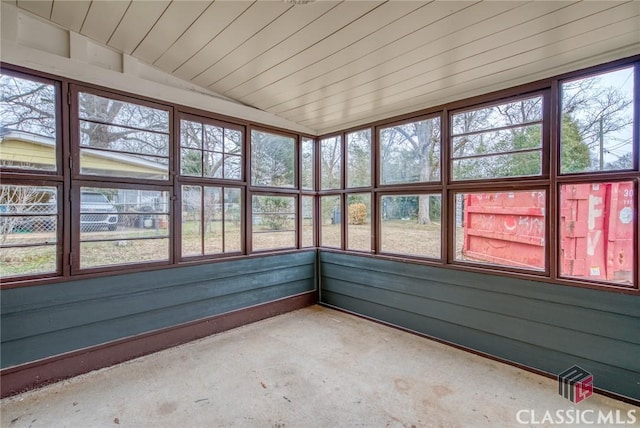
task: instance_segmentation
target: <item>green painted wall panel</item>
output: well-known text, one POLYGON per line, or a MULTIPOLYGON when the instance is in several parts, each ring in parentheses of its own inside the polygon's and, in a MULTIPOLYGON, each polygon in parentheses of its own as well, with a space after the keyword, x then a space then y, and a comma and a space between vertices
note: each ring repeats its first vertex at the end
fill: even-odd
POLYGON ((640 300, 637 296, 509 278, 330 252, 320 252, 321 299, 324 303, 419 332, 446 341, 553 374, 577 364, 594 374, 597 387, 640 400, 640 300))
POLYGON ((8 367, 140 334, 315 290, 315 276, 316 256, 315 251, 300 252, 147 272, 73 281, 63 283, 3 290, 1 322, 2 368, 8 367))

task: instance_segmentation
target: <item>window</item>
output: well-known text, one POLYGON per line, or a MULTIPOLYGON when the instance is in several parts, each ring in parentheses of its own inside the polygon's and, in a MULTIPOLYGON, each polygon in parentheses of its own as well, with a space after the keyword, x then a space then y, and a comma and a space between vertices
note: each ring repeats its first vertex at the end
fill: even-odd
POLYGON ((300 165, 301 183, 301 189, 306 190, 315 190, 314 180, 315 181, 314 173, 315 175, 315 140, 308 138, 303 138, 301 144, 301 161, 300 165))
POLYGON ((367 187, 371 187, 371 129, 358 131, 347 134, 346 138, 347 150, 347 188, 367 187))
POLYGON ((421 193, 420 194, 382 195, 380 203, 380 218, 381 224, 380 251, 384 253, 422 257, 437 259, 441 259, 441 195, 421 193))
POLYGON ((262 186, 292 188, 296 188, 295 179, 295 139, 287 136, 260 131, 255 129, 251 131, 251 184, 254 186, 262 186))
POLYGON ((347 249, 351 250, 371 252, 371 233, 372 229, 371 216, 371 193, 351 193, 346 195, 347 201, 347 249))
POLYGON ((242 252, 242 223, 241 218, 242 206, 241 189, 239 188, 186 185, 182 187, 182 220, 181 224, 182 244, 182 256, 186 257, 238 252, 242 252))
POLYGON ((29 276, 39 274, 54 273, 58 271, 58 236, 57 231, 59 222, 58 215, 58 189, 54 186, 18 185, 8 185, 2 184, 0 188, 0 254, 0 278, 19 276, 29 276))
POLYGON ((0 167, 45 172, 57 172, 58 144, 57 122, 58 118, 58 92, 54 84, 37 79, 19 77, 4 73, 0 75, 0 167))
POLYGON ((335 136, 320 140, 320 153, 321 190, 340 189, 342 181, 342 136, 335 136))
POLYGON ((628 67, 618 70, 563 82, 561 88, 562 113, 561 118, 561 169, 561 173, 573 173, 603 171, 628 170, 633 168, 633 137, 634 121, 633 117, 634 95, 634 67, 628 67))
POLYGON ((379 133, 380 143, 380 184, 385 185, 440 181, 440 148, 441 144, 440 117, 405 123, 380 129, 379 133))
POLYGON ((342 210, 341 197, 338 195, 332 195, 330 196, 321 196, 320 199, 321 224, 320 237, 320 245, 327 247, 342 248, 342 234, 341 230, 342 218, 342 210))
POLYGON ((289 248, 296 248, 296 197, 292 196, 268 195, 253 195, 252 202, 252 251, 271 250, 289 248))
POLYGON ((168 111, 139 104, 135 104, 101 96, 86 92, 78 92, 79 140, 79 162, 80 174, 111 177, 163 180, 167 180, 169 172, 169 151, 170 143, 168 111))
POLYGON ((638 267, 636 249, 634 238, 634 228, 637 224, 637 212, 634 194, 635 189, 633 180, 619 182, 585 182, 560 185, 560 260, 559 267, 561 276, 598 281, 627 286, 633 285, 633 278, 638 267))
POLYGON ((536 96, 528 98, 521 99, 502 104, 451 114, 451 138, 452 180, 462 180, 485 179, 508 177, 537 176, 542 174, 542 146, 543 96, 536 96))
POLYGON ((301 244, 302 247, 313 247, 314 245, 315 226, 314 205, 315 196, 308 196, 304 195, 301 197, 302 201, 302 209, 301 216, 302 224, 301 235, 302 233, 301 244))
POLYGON ((455 260, 541 271, 545 271, 546 249, 546 191, 542 190, 526 191, 492 191, 455 194, 455 260))
POLYGON ((180 175, 187 176, 238 180, 242 179, 242 156, 243 134, 241 130, 223 126, 182 119, 180 123, 180 175))
POLYGON ((74 199, 79 200, 80 221, 75 225, 79 230, 80 251, 78 256, 80 269, 85 269, 118 265, 158 261, 168 261, 170 252, 169 227, 169 192, 139 187, 108 187, 82 186, 74 199))

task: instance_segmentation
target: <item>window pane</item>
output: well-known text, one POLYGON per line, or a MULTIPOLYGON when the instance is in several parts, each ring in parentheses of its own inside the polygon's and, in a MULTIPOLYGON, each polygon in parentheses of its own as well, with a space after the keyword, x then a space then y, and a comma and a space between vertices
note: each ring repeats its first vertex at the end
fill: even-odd
POLYGON ((50 186, 0 185, 0 278, 57 272, 57 232, 58 214, 57 191, 56 187, 50 186))
POLYGON ((253 250, 257 251, 271 249, 292 248, 296 247, 296 201, 295 197, 282 196, 260 196, 254 195, 252 199, 252 234, 253 250))
POLYGON ((562 276, 583 279, 604 281, 620 285, 633 285, 633 280, 637 267, 635 250, 637 246, 634 236, 634 229, 637 225, 637 213, 634 195, 634 183, 630 181, 622 182, 570 184, 560 186, 560 271, 562 276))
POLYGON ((321 246, 329 247, 342 248, 341 218, 341 213, 342 209, 340 196, 336 195, 334 196, 321 196, 320 199, 321 220, 320 241, 321 246))
POLYGON ((571 173, 610 170, 633 169, 633 140, 634 66, 619 70, 563 83, 561 87, 562 118, 561 135, 561 173, 571 173))
POLYGON ((302 156, 301 163, 301 167, 302 189, 309 190, 314 190, 314 179, 315 157, 315 143, 313 139, 303 138, 301 145, 301 152, 302 156))
POLYGON ((81 269, 103 266, 139 263, 151 261, 166 261, 169 257, 169 192, 164 191, 123 188, 103 188, 81 187, 80 200, 80 265, 81 269))
POLYGON ((191 185, 182 187, 182 253, 183 257, 225 253, 241 251, 241 192, 239 188, 229 188, 191 185))
POLYGON ((0 74, 0 138, 0 166, 45 171, 56 171, 56 166, 56 91, 53 85, 21 78, 0 74))
POLYGON ((545 270, 545 220, 546 191, 534 191, 463 193, 455 194, 456 222, 455 234, 456 250, 455 259, 480 263, 536 270, 545 270))
POLYGON ((342 159, 342 150, 341 139, 340 135, 335 137, 327 138, 320 141, 321 157, 321 163, 320 167, 321 171, 321 190, 334 189, 341 189, 342 159))
POLYGON ((302 196, 302 231, 301 229, 302 237, 302 247, 314 247, 314 198, 313 196, 302 196))
POLYGON ((253 130, 251 136, 251 184, 258 186, 289 187, 295 187, 295 142, 294 138, 253 130))
POLYGON ((480 179, 487 179, 499 177, 532 176, 541 174, 541 163, 542 151, 533 151, 531 152, 524 152, 496 155, 485 157, 474 157, 458 159, 453 159, 453 180, 480 179))
POLYGON ((508 177, 533 176, 542 174, 542 96, 529 98, 452 115, 452 136, 451 141, 452 163, 452 176, 453 180, 486 179, 508 177))
POLYGON ((381 252, 441 259, 441 195, 427 194, 416 194, 414 195, 390 196, 382 196, 380 213, 381 219, 381 252))
POLYGON ((398 125, 380 130, 381 184, 392 184, 440 181, 440 148, 441 144, 440 117, 398 125))
POLYGON ((348 222, 347 249, 352 250, 371 252, 371 193, 347 194, 348 214, 348 222))
POLYGON ((80 172, 84 174, 164 180, 168 179, 168 161, 170 140, 169 133, 169 115, 167 111, 116 100, 82 92, 78 94, 80 124, 80 172))
POLYGON ((241 189, 237 188, 224 188, 224 252, 238 252, 242 251, 242 219, 241 212, 242 202, 241 189))
POLYGON ((347 168, 347 187, 351 188, 356 187, 364 187, 371 186, 371 130, 368 129, 347 134, 347 159, 348 163, 347 168))
POLYGON ((222 190, 220 187, 204 187, 204 254, 214 254, 223 252, 223 230, 222 213, 223 209, 222 190))
POLYGON ((227 129, 221 126, 216 126, 188 120, 181 120, 181 145, 180 149, 181 175, 214 178, 238 180, 242 179, 242 131, 227 129))
POLYGON ((182 186, 182 222, 181 226, 182 236, 182 257, 203 255, 202 240, 202 188, 199 186, 182 186))

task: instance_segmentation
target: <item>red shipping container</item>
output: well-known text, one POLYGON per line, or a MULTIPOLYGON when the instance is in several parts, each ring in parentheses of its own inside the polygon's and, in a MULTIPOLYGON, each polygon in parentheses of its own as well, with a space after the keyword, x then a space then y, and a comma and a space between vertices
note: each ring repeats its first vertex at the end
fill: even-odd
MULTIPOLYGON (((574 184, 560 186, 560 222, 559 233, 560 243, 559 268, 562 276, 626 283, 632 283, 635 266, 634 229, 637 220, 634 208, 634 182, 617 182, 613 183, 574 184)), ((462 252, 465 259, 489 262, 495 264, 543 270, 545 266, 545 192, 520 192, 471 193, 464 196, 464 236, 462 252)))
POLYGON ((463 255, 465 259, 484 261, 496 264, 540 270, 545 266, 544 242, 545 238, 545 193, 536 191, 521 191, 517 192, 471 193, 464 196, 464 230, 463 255))

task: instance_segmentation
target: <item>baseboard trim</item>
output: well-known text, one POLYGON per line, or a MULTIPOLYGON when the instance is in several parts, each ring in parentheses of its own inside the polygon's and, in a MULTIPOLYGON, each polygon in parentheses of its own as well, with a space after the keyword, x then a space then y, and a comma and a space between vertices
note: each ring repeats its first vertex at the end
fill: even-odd
POLYGON ((318 291, 314 291, 269 302, 150 332, 63 354, 0 370, 0 397, 3 398, 98 369, 106 367, 149 354, 244 325, 315 304, 318 302, 318 291))

